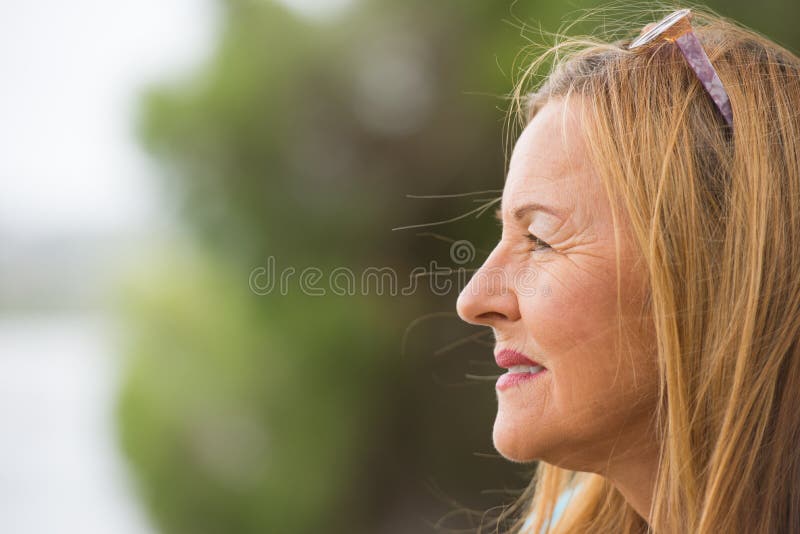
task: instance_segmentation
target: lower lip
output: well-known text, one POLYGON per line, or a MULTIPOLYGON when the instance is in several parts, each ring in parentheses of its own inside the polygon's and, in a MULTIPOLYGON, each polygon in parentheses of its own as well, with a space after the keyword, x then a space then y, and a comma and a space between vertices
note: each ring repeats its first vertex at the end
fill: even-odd
POLYGON ((496 389, 501 391, 537 378, 547 371, 547 369, 543 369, 535 373, 512 373, 508 372, 499 377, 496 383, 496 389))

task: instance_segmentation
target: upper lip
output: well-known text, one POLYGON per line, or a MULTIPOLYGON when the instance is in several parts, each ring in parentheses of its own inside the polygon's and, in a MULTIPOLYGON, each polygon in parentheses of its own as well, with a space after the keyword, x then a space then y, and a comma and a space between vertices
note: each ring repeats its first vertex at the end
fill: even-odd
POLYGON ((504 349, 495 353, 495 361, 499 367, 508 369, 513 366, 523 365, 526 366, 538 366, 545 367, 521 353, 511 349, 504 349))

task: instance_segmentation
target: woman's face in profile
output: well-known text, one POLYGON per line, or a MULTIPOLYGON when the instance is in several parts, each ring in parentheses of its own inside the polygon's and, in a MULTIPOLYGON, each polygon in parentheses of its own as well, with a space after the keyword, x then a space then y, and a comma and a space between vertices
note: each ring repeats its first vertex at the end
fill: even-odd
POLYGON ((636 454, 645 440, 653 440, 649 426, 655 411, 658 385, 651 322, 642 316, 647 285, 645 266, 637 260, 625 219, 619 221, 621 283, 617 283, 614 228, 609 201, 586 153, 576 100, 567 103, 559 99, 547 103, 527 126, 515 145, 499 211, 503 226, 501 239, 458 298, 457 311, 464 321, 492 327, 496 339, 495 356, 507 349, 523 354, 546 369, 515 383, 497 384, 498 411, 493 430, 494 447, 508 459, 519 461, 543 460, 565 468, 602 473, 612 454, 616 458, 636 454), (616 343, 618 319, 622 325, 623 344, 616 343), (617 314, 617 288, 621 290, 622 315, 617 314))

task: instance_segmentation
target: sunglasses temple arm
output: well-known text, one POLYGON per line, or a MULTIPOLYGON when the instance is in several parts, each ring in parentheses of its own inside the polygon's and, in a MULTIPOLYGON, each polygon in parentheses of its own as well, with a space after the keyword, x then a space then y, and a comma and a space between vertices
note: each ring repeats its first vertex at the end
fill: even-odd
POLYGON ((733 117, 729 97, 716 71, 713 67, 701 44, 693 32, 688 32, 675 40, 689 64, 723 116, 729 126, 733 127, 733 117))

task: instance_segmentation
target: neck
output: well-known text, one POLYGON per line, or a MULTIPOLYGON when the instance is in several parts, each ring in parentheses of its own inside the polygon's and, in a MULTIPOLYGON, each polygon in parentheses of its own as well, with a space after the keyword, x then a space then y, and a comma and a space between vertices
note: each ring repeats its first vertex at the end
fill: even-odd
POLYGON ((645 446, 641 443, 636 449, 632 449, 620 456, 615 456, 613 461, 609 463, 603 475, 612 482, 633 509, 646 521, 650 524, 650 511, 656 480, 658 464, 658 449, 654 450, 652 445, 645 446))

